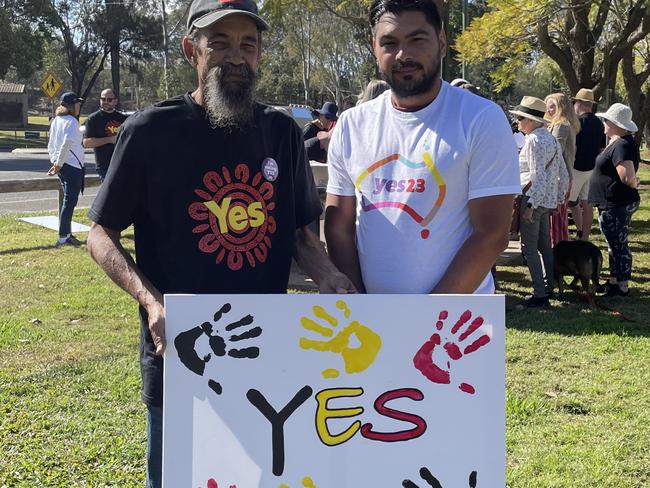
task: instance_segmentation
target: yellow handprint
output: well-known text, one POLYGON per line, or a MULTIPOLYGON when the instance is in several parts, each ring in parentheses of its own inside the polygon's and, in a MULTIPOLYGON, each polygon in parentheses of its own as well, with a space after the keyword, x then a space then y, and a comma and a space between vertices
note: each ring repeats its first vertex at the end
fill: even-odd
MULTIPOLYGON (((303 478, 302 482, 302 486, 305 488, 317 488, 315 484, 312 479, 308 476, 307 476, 303 478)), ((283 483, 278 487, 281 488, 289 488, 289 486, 283 483)))
MULTIPOLYGON (((380 336, 366 326, 357 321, 353 320, 334 337, 328 341, 313 340, 301 336, 299 344, 301 348, 341 354, 344 362, 346 373, 350 374, 364 371, 373 363, 381 347, 382 343, 380 336), (359 347, 350 347, 351 335, 355 335, 359 343, 359 347)), ((307 330, 317 333, 324 337, 332 337, 334 333, 334 327, 338 327, 339 321, 320 306, 314 306, 312 309, 315 317, 329 324, 329 327, 321 325, 308 317, 301 317, 301 324, 307 330)), ((336 307, 342 311, 346 319, 350 319, 350 310, 343 300, 336 301, 336 307)), ((322 372, 323 378, 335 378, 339 377, 339 371, 335 369, 327 369, 322 372)))

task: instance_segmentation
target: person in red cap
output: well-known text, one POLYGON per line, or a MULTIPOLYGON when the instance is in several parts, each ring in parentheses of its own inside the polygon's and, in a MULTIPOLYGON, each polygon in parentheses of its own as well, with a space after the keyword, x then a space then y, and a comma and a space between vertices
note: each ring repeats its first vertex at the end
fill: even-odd
POLYGON ((166 346, 164 293, 215 294, 286 293, 292 258, 309 274, 322 292, 353 292, 353 284, 329 261, 317 236, 305 227, 321 214, 321 205, 306 156, 301 131, 287 114, 256 102, 252 96, 258 72, 262 32, 268 29, 253 0, 195 0, 190 7, 182 48, 188 62, 197 70, 198 88, 130 116, 120 130, 109 172, 88 215, 94 222, 87 241, 90 253, 107 274, 140 304, 142 398, 148 409, 147 487, 160 488, 161 481, 163 354, 166 346), (120 244, 121 232, 132 224, 135 230, 135 262, 120 244))

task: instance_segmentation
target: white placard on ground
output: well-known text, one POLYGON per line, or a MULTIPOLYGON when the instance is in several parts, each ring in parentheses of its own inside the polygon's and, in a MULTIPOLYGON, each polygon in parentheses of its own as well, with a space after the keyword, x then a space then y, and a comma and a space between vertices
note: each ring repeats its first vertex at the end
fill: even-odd
POLYGON ((163 479, 164 488, 399 488, 406 479, 418 487, 453 488, 501 488, 505 486, 505 311, 504 296, 349 295, 169 295, 165 296, 167 348, 165 357, 163 479))
MULTIPOLYGON (((59 220, 57 216, 37 216, 35 217, 28 217, 20 218, 19 220, 29 223, 37 225, 50 229, 57 231, 59 230, 59 220)), ((78 223, 73 221, 71 224, 71 232, 78 232, 76 233, 84 232, 88 232, 90 229, 90 227, 86 225, 78 223)))

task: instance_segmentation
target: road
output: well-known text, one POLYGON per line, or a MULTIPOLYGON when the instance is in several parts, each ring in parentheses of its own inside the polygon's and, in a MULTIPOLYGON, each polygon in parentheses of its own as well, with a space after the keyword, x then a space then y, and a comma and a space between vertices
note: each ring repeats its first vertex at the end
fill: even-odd
MULTIPOLYGON (((48 170, 51 166, 47 154, 31 154, 4 152, 0 152, 0 180, 28 179, 45 177, 48 170)), ((0 193, 0 214, 27 212, 33 212, 54 211, 58 209, 58 196, 56 190, 16 193, 0 193)), ((80 197, 77 208, 89 207, 98 191, 99 187, 91 187, 85 190, 85 194, 80 197)), ((93 153, 86 153, 85 157, 86 169, 89 174, 96 174, 95 170, 94 157, 93 153)))

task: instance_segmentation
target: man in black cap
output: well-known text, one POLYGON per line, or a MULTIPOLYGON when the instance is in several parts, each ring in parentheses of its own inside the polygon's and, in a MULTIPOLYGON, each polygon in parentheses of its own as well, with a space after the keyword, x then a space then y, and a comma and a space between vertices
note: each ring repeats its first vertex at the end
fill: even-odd
POLYGON ((262 32, 269 28, 252 0, 194 0, 189 10, 186 35, 181 42, 185 57, 198 73, 198 89, 132 115, 123 125, 111 162, 111 169, 89 213, 93 222, 88 241, 89 252, 108 275, 139 302, 141 322, 141 368, 143 381, 142 398, 148 409, 148 432, 147 487, 159 487, 161 474, 163 359, 165 340, 163 297, 164 293, 286 293, 292 256, 325 293, 355 291, 351 282, 330 263, 317 236, 304 227, 319 216, 321 208, 299 129, 290 117, 252 99, 258 71, 262 32), (120 244, 121 232, 133 223, 135 231, 135 262, 120 244))
POLYGON ((314 119, 303 127, 303 136, 307 153, 308 159, 324 163, 327 161, 327 151, 331 134, 331 130, 334 128, 337 117, 338 108, 336 104, 332 102, 325 102, 321 109, 313 110, 312 115, 314 119))

